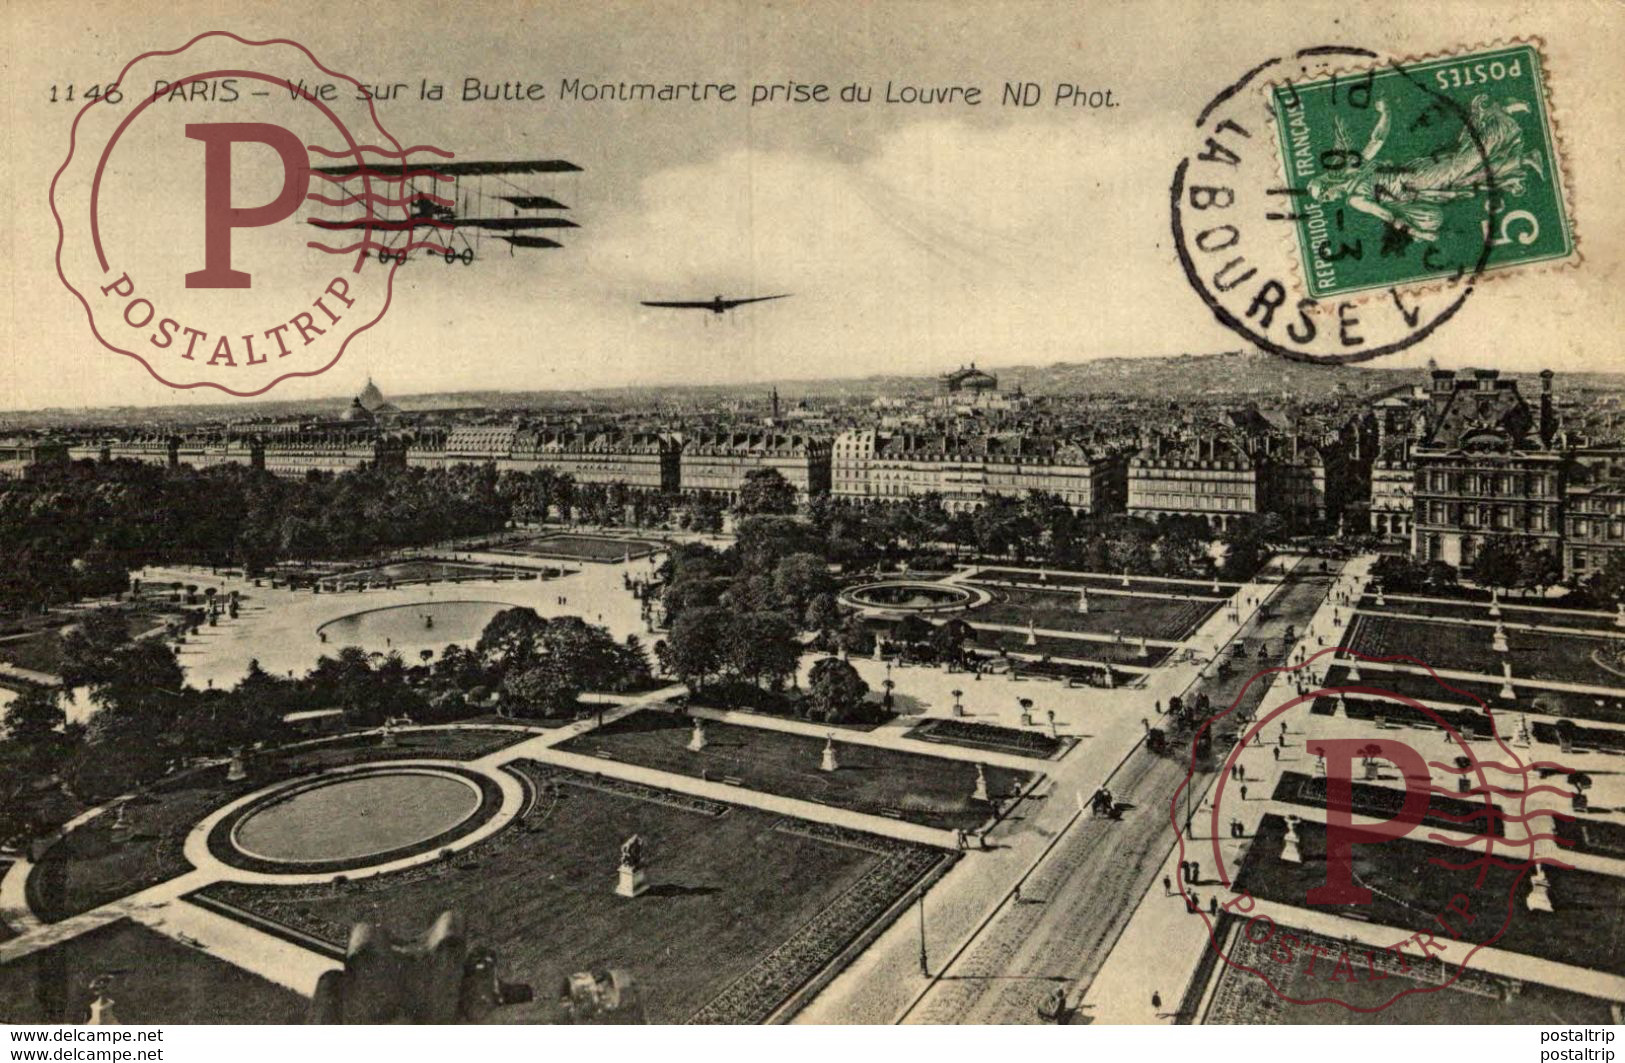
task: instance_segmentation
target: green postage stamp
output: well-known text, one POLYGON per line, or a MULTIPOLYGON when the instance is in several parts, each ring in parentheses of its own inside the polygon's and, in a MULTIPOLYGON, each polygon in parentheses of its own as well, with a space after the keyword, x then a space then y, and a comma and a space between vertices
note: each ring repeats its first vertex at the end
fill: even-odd
POLYGON ((1271 98, 1307 296, 1317 299, 1365 290, 1473 278, 1487 272, 1567 259, 1576 254, 1562 162, 1549 108, 1542 57, 1534 44, 1522 43, 1445 57, 1392 63, 1366 71, 1271 86, 1271 98))

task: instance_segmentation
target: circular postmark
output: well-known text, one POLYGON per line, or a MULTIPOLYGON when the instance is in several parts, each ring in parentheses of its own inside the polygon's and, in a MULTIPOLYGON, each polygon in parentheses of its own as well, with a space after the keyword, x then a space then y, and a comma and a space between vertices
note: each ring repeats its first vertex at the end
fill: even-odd
POLYGON ((1188 282, 1220 322, 1262 349, 1292 359, 1333 364, 1361 361, 1400 351, 1424 340, 1463 308, 1490 258, 1510 176, 1499 104, 1490 96, 1445 90, 1407 61, 1385 61, 1367 49, 1327 45, 1267 60, 1213 96, 1196 119, 1189 152, 1177 165, 1170 188, 1171 223, 1176 252, 1188 282))
POLYGON ((450 155, 423 145, 405 149, 382 125, 366 86, 325 66, 303 45, 284 39, 255 41, 213 30, 169 51, 149 51, 133 59, 74 118, 67 157, 52 180, 49 199, 58 234, 58 275, 84 306, 93 335, 105 348, 139 361, 160 382, 177 389, 212 388, 241 398, 261 394, 285 379, 318 375, 336 364, 352 339, 378 322, 391 304, 394 269, 409 246, 435 247, 434 220, 412 206, 422 195, 408 194, 409 177, 434 175, 412 154, 450 155))
MULTIPOLYGON (((1554 799, 1570 795, 1544 780, 1568 770, 1555 763, 1520 759, 1484 699, 1442 681, 1429 665, 1408 656, 1373 657, 1333 647, 1288 666, 1254 674, 1231 705, 1192 722, 1189 773, 1169 812, 1178 840, 1179 887, 1189 913, 1204 920, 1214 954, 1212 999, 1234 1001, 1266 992, 1284 1004, 1377 1013, 1408 997, 1459 988, 1481 993, 1492 980, 1469 966, 1482 949, 1541 931, 1518 917, 1553 910, 1547 868, 1569 868, 1553 855, 1566 842, 1556 832, 1554 799), (1261 713, 1237 714, 1248 688, 1275 675, 1291 697, 1261 713), (1349 662, 1329 667, 1324 687, 1314 687, 1308 673, 1322 657, 1349 662), (1359 670, 1362 663, 1407 667, 1405 672, 1359 670), (1461 707, 1429 707, 1421 698, 1461 707)), ((1521 724, 1513 741, 1528 744, 1521 724)))

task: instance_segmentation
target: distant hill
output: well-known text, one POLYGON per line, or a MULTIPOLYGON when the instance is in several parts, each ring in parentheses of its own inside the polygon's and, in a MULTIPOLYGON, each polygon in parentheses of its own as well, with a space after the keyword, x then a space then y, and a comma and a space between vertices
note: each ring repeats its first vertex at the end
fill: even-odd
MULTIPOLYGON (((985 367, 999 377, 1001 391, 1020 389, 1034 396, 1115 396, 1136 400, 1204 401, 1312 402, 1338 398, 1368 398, 1421 381, 1422 370, 1362 366, 1326 366, 1296 362, 1254 351, 1160 357, 1109 357, 1041 366, 985 367)), ((404 410, 479 408, 495 410, 583 410, 609 412, 651 407, 689 407, 744 402, 756 403, 775 386, 785 401, 925 397, 935 392, 935 377, 873 374, 865 377, 766 381, 746 384, 692 385, 556 391, 465 391, 385 396, 404 410)), ((351 396, 314 400, 267 400, 201 406, 66 408, 0 414, 0 430, 73 425, 177 425, 343 411, 351 396)), ((1559 385, 1619 388, 1622 380, 1613 374, 1562 374, 1559 385)))

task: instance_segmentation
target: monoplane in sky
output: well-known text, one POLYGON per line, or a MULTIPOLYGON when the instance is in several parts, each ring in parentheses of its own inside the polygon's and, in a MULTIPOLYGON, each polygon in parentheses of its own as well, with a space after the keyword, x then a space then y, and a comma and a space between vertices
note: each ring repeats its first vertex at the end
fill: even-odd
POLYGON ((640 302, 643 306, 659 308, 688 309, 701 309, 720 315, 739 306, 751 303, 787 298, 790 293, 765 296, 726 299, 719 294, 709 301, 663 301, 647 300, 640 302))

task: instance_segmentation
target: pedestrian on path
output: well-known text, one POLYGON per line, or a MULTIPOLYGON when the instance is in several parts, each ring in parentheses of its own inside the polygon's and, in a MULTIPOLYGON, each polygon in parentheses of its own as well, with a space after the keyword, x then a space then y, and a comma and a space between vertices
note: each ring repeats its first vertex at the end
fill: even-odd
POLYGON ((1248 788, 1244 783, 1240 788, 1240 796, 1243 801, 1247 800, 1248 788))
POLYGON ((1157 1014, 1160 1014, 1160 1011, 1162 1004, 1159 992, 1153 991, 1151 998, 1152 1007, 1157 1014))
POLYGON ((1164 887, 1165 896, 1172 896, 1171 882, 1170 877, 1165 874, 1162 878, 1162 883, 1164 887))
POLYGON ((1216 918, 1218 914, 1218 904, 1216 895, 1210 896, 1209 907, 1209 915, 1216 918))
POLYGON ((1199 867, 1199 862, 1191 860, 1190 865, 1191 872, 1190 877, 1190 882, 1199 884, 1201 881, 1199 867))
POLYGON ((1275 761, 1278 762, 1280 758, 1280 747, 1272 747, 1272 753, 1275 761))

